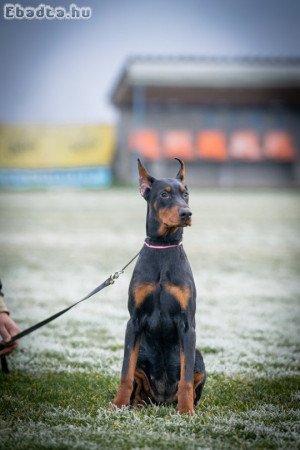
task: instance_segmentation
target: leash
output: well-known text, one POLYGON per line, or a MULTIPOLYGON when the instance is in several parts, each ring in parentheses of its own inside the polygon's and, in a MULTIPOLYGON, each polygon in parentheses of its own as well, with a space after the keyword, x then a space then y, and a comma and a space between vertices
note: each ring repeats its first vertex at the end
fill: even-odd
MULTIPOLYGON (((70 306, 54 314, 40 322, 22 331, 16 335, 11 338, 11 340, 5 343, 0 341, 0 350, 8 347, 18 340, 28 335, 49 323, 73 308, 80 303, 88 299, 105 288, 115 283, 116 280, 123 274, 125 270, 139 255, 141 251, 141 249, 121 270, 116 272, 112 275, 111 275, 103 282, 88 294, 84 297, 70 306)), ((1 364, 2 372, 7 373, 9 372, 7 361, 5 356, 1 356, 1 364)))

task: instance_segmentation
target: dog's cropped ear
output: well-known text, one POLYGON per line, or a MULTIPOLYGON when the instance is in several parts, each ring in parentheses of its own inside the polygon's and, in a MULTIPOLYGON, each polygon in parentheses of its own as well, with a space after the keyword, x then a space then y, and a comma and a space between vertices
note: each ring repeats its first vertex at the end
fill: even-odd
POLYGON ((185 183, 185 165, 183 161, 178 158, 174 158, 180 163, 180 167, 179 171, 176 176, 176 179, 180 180, 184 185, 185 183))
POLYGON ((155 178, 148 174, 148 173, 142 164, 139 158, 138 161, 139 180, 140 190, 141 195, 145 198, 147 197, 151 189, 152 185, 155 180, 155 178))

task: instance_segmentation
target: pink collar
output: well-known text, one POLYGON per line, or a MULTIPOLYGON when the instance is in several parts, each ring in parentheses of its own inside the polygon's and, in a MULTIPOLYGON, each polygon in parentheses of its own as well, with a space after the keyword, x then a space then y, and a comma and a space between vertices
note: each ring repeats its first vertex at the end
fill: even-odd
POLYGON ((165 249, 174 248, 179 246, 182 245, 182 241, 178 244, 163 246, 154 245, 148 244, 145 240, 144 244, 149 248, 158 249, 165 249))

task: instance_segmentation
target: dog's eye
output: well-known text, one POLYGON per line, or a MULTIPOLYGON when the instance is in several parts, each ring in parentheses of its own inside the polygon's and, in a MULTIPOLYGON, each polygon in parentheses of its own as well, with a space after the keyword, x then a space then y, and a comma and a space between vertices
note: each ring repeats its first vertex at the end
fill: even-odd
POLYGON ((165 191, 164 191, 159 195, 163 198, 168 198, 169 196, 169 194, 165 191))
POLYGON ((188 192, 184 192, 183 195, 184 198, 187 199, 189 198, 189 193, 188 192))

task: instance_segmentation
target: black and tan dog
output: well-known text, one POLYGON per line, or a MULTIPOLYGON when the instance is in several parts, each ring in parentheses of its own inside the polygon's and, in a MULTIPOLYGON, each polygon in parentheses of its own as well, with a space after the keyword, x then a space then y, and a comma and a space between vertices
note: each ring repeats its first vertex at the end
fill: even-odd
POLYGON ((138 159, 138 165, 140 180, 140 192, 147 202, 147 239, 136 264, 130 284, 128 307, 130 315, 126 330, 124 356, 120 386, 114 400, 115 406, 131 405, 171 403, 178 401, 178 412, 183 413, 194 414, 194 405, 200 399, 205 380, 205 367, 201 353, 195 349, 196 338, 195 329, 196 290, 190 266, 182 245, 183 227, 191 225, 191 212, 188 205, 189 195, 185 180, 185 165, 179 158, 180 169, 175 179, 163 179, 157 180, 148 173, 138 159))

